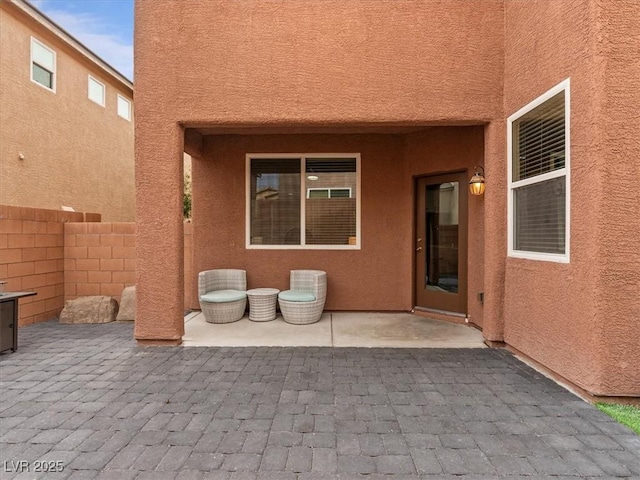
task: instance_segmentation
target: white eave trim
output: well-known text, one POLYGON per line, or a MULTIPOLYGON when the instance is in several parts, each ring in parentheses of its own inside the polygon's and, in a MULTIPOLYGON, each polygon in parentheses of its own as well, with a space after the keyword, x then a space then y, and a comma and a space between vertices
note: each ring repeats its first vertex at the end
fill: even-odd
POLYGON ((8 2, 18 8, 34 20, 44 26, 64 42, 76 50, 122 84, 125 88, 130 89, 133 95, 133 83, 123 75, 90 50, 66 31, 37 9, 23 0, 8 0, 8 2))

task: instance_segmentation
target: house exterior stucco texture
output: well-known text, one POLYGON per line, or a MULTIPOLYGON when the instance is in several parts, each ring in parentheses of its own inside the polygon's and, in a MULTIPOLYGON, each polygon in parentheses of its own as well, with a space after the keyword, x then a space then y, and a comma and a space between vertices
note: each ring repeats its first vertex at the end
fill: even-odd
POLYGON ((436 123, 487 121, 501 116, 503 13, 500 0, 477 2, 328 0, 304 2, 278 2, 251 0, 241 2, 215 1, 186 3, 163 0, 136 1, 135 57, 137 102, 142 101, 160 116, 155 121, 161 124, 170 119, 185 124, 216 125, 233 123, 262 125, 287 124, 350 124, 363 122, 436 123), (173 35, 165 29, 177 20, 188 27, 173 35), (153 70, 164 72, 158 76, 144 74, 153 70), (165 100, 157 105, 158 95, 165 100), (215 28, 209 21, 215 17, 215 28))
POLYGON ((56 34, 8 1, 3 0, 0 4, 0 203, 15 206, 58 210, 64 205, 79 211, 100 213, 104 221, 133 221, 135 217, 134 188, 133 122, 118 116, 116 107, 118 93, 132 102, 132 89, 118 80, 56 34), (31 80, 31 41, 33 37, 55 52, 55 93, 31 80), (105 85, 105 107, 101 106, 88 98, 88 74, 105 85))
POLYGON ((640 104, 640 10, 630 2, 506 2, 505 114, 509 115, 565 78, 571 77, 571 184, 570 263, 539 262, 512 258, 506 260, 504 306, 506 342, 592 394, 640 395, 640 337, 637 323, 640 316, 640 223, 637 214, 640 198, 634 185, 640 173, 639 144, 634 138, 640 125, 640 117, 634 105, 640 104))
POLYGON ((596 299, 599 322, 598 348, 605 352, 601 380, 607 390, 625 390, 640 395, 640 216, 638 210, 640 203, 640 190, 637 185, 640 174, 640 142, 637 137, 640 129, 640 10, 635 2, 618 1, 604 3, 600 18, 605 40, 601 46, 602 56, 608 59, 606 65, 601 65, 603 88, 600 109, 604 114, 602 129, 603 143, 610 148, 600 148, 597 167, 602 177, 601 195, 602 206, 597 219, 601 241, 598 247, 598 257, 609 261, 597 263, 598 293, 596 299), (628 333, 630 324, 635 326, 636 336, 628 333), (635 389, 626 386, 635 385, 635 389))
POLYGON ((408 310, 414 307, 416 177, 447 172, 473 172, 474 165, 483 165, 488 188, 482 197, 468 196, 467 319, 482 328, 485 340, 505 343, 592 394, 640 396, 640 337, 636 321, 640 316, 640 224, 637 217, 640 146, 636 133, 640 127, 640 7, 631 0, 514 1, 452 2, 434 1, 321 0, 305 2, 215 1, 187 4, 166 0, 136 1, 136 139, 138 311, 134 336, 142 342, 179 343, 183 332, 181 303, 184 273, 181 207, 183 151, 193 156, 193 274, 208 268, 246 268, 250 287, 272 286, 286 289, 289 269, 316 268, 328 271, 327 310, 408 310), (245 248, 246 155, 250 153, 314 153, 319 152, 361 154, 362 229, 361 250, 261 250, 245 248), (507 118, 565 79, 570 79, 569 263, 512 258, 508 255, 507 118))

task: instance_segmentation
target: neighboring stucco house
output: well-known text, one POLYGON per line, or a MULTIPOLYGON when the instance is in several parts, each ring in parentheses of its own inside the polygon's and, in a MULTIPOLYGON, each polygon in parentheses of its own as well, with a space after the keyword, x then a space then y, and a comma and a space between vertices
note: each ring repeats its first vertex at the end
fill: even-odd
POLYGON ((137 0, 135 20, 137 243, 137 281, 138 303, 135 336, 141 343, 178 344, 183 334, 183 227, 181 210, 183 151, 192 156, 194 272, 214 268, 246 268, 249 286, 286 288, 290 268, 322 269, 328 273, 327 310, 412 311, 477 325, 489 345, 507 345, 590 394, 608 396, 640 396, 640 187, 640 4, 632 0, 517 1, 355 0, 177 2, 170 0, 137 0), (480 196, 469 194, 468 181, 483 166, 487 190, 480 196), (330 209, 333 223, 319 218, 330 209))
POLYGON ((27 2, 22 0, 0 0, 0 204, 58 210, 65 206, 77 211, 101 213, 103 221, 135 221, 135 201, 133 115, 133 85, 130 81, 27 2))

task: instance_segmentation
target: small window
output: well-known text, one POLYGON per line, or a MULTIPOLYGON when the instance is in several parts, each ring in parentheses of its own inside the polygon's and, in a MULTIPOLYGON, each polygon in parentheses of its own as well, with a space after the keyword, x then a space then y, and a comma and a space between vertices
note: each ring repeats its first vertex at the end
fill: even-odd
POLYGON ((39 41, 32 37, 31 40, 31 80, 47 89, 55 92, 55 87, 56 53, 39 41))
POLYGON ((247 155, 247 170, 249 175, 247 189, 250 197, 247 202, 247 248, 301 248, 350 249, 359 248, 360 213, 359 200, 359 154, 334 155, 324 154, 302 155, 291 154, 265 155, 247 155))
POLYGON ((130 101, 122 96, 118 94, 117 101, 117 112, 119 116, 131 122, 131 117, 132 105, 130 101))
POLYGON ((568 263, 569 257, 569 80, 566 80, 508 118, 509 200, 508 204, 509 226, 509 256, 568 263))
POLYGON ((104 107, 105 105, 105 85, 89 75, 88 78, 88 98, 94 102, 104 107))
POLYGON ((351 188, 307 188, 307 198, 351 198, 351 188))

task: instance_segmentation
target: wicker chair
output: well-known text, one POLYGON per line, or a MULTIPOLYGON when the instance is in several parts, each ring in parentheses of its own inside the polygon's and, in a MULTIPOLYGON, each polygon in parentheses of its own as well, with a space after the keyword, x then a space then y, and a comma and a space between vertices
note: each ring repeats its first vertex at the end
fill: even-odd
POLYGON ((230 323, 240 320, 244 315, 247 301, 246 290, 246 271, 234 269, 217 269, 200 272, 198 279, 198 290, 200 306, 207 322, 212 323, 230 323))
POLYGON ((283 318, 287 323, 301 325, 314 323, 319 321, 323 311, 325 302, 327 289, 326 272, 317 270, 292 270, 290 273, 290 289, 279 293, 278 300, 283 318))

